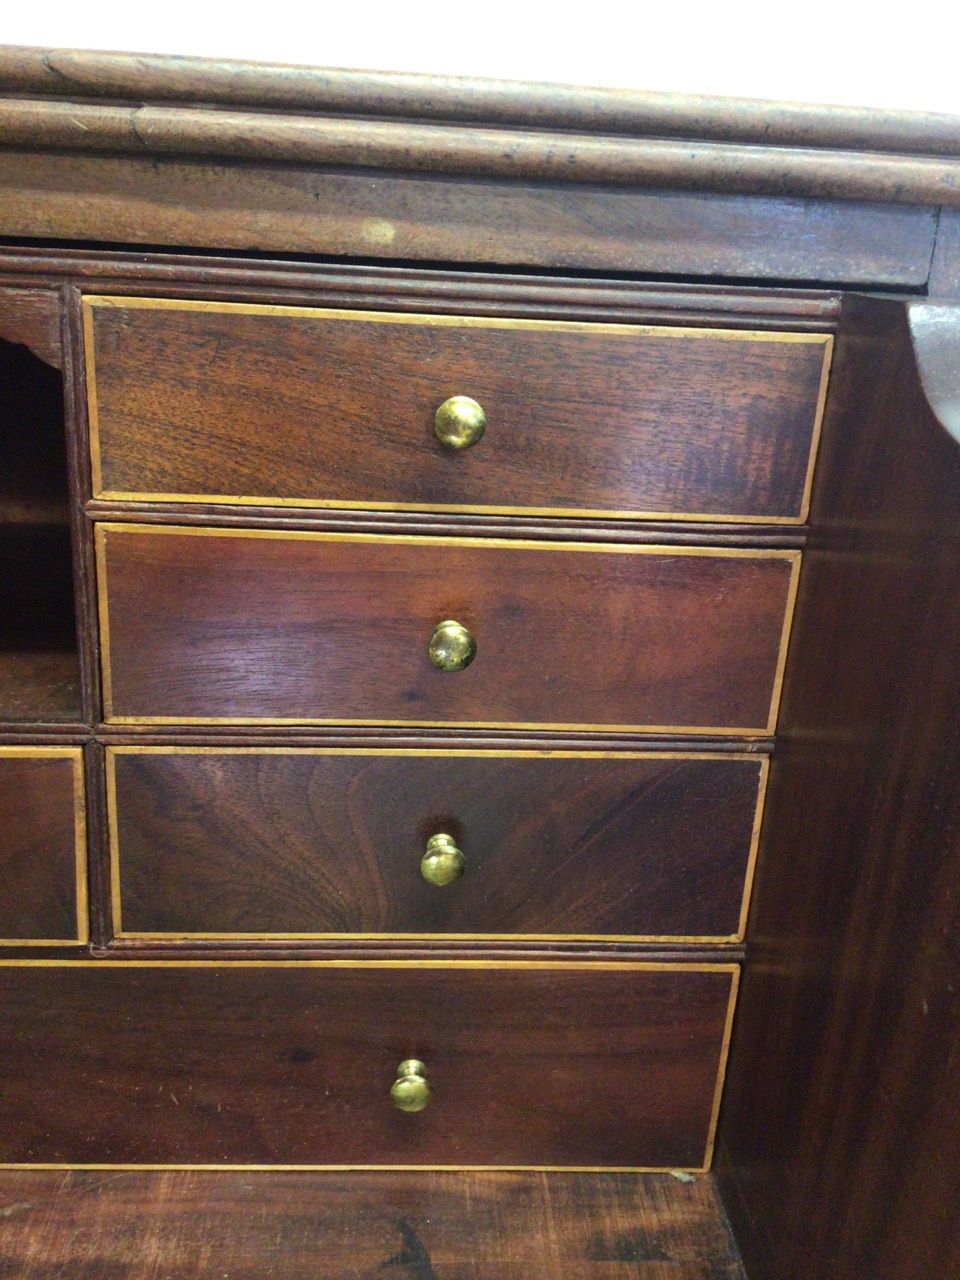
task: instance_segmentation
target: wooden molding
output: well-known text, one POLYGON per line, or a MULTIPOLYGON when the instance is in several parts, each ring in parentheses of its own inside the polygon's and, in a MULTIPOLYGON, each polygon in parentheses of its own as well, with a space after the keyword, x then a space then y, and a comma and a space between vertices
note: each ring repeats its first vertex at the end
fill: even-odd
POLYGON ((960 121, 949 115, 811 106, 778 106, 757 101, 399 74, 382 74, 175 58, 10 47, 0 53, 0 144, 85 152, 241 159, 329 167, 621 185, 635 187, 960 206, 960 121))

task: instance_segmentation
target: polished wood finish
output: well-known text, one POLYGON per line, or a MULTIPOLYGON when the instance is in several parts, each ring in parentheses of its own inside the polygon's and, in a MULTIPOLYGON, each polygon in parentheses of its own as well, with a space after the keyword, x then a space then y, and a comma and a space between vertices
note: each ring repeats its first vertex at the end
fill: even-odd
POLYGON ((452 318, 94 298, 85 303, 94 453, 94 497, 142 498, 479 511, 525 511, 802 520, 830 348, 829 337, 567 325, 555 322, 452 318), (438 441, 433 421, 440 405, 458 394, 479 402, 487 419, 484 437, 470 449, 455 453, 438 441), (714 461, 722 438, 722 466, 714 461))
POLYGON ((243 719, 504 725, 683 726, 693 729, 765 732, 772 728, 782 643, 799 556, 795 553, 582 548, 578 545, 279 534, 100 525, 99 537, 104 644, 109 646, 105 698, 107 719, 243 719), (435 624, 452 617, 463 623, 477 639, 478 656, 462 673, 439 672, 426 653, 435 624))
POLYGON ((223 1280, 224 1275, 261 1280, 274 1274, 286 1280, 338 1280, 396 1275, 418 1280, 529 1280, 625 1280, 641 1276, 664 1280, 745 1280, 711 1178, 702 1175, 683 1183, 670 1175, 397 1172, 305 1173, 128 1173, 0 1171, 0 1271, 23 1280, 49 1280, 51 1267, 63 1268, 73 1280, 101 1280, 114 1275, 130 1280, 223 1280))
POLYGON ((81 755, 80 748, 21 747, 0 746, 0 943, 60 941, 84 942, 87 934, 86 848, 81 755))
MULTIPOLYGON (((330 1113, 319 1063, 374 1036, 374 1027, 416 1003, 438 1046, 454 1027, 465 1079, 507 1122, 509 1141, 566 1158, 615 1159, 642 1129, 613 1114, 622 1090, 601 1090, 588 1115, 589 1066, 604 1062, 633 1099, 687 1073, 705 1033, 698 1001, 676 998, 652 1037, 665 1071, 637 1072, 634 1051, 646 1015, 632 995, 640 958, 679 966, 664 977, 685 986, 699 961, 745 961, 746 983, 719 1173, 754 1280, 952 1280, 958 1271, 957 986, 957 631, 958 336, 957 293, 958 121, 914 116, 398 77, 31 51, 0 54, 0 272, 0 336, 64 371, 70 529, 83 687, 79 719, 50 720, 36 679, 14 681, 20 720, 0 721, 7 744, 86 744, 95 968, 6 968, 4 1090, 14 1080, 5 1140, 35 1152, 206 1153, 309 1147, 330 1113), (510 513, 373 511, 260 505, 91 498, 79 292, 418 314, 831 332, 840 293, 854 288, 900 297, 845 302, 840 353, 809 525, 812 555, 789 665, 782 743, 767 719, 757 736, 682 735, 618 724, 476 728, 471 721, 387 724, 99 722, 92 523, 170 526, 231 530, 379 535, 391 548, 435 549, 433 538, 503 538, 518 555, 567 541, 612 564, 641 559, 635 547, 801 551, 808 526, 510 513), (733 747, 775 757, 760 893, 748 944, 520 938, 135 939, 112 936, 103 744, 174 746, 528 751, 701 747, 715 759, 733 747), (480 1005, 488 1029, 503 1019, 522 1090, 485 1054, 469 1057, 480 1005), (618 957, 628 970, 594 970, 573 995, 568 972, 509 965, 618 957), (532 973, 551 993, 493 998, 532 973), (336 962, 315 970, 285 968, 292 956, 336 962), (64 307, 58 352, 51 293, 64 307), (472 961, 436 980, 439 960, 472 961)), ((425 1211, 368 1256, 359 1264, 426 1275, 550 1273, 562 1234, 553 1197, 537 1203, 549 1229, 523 1227, 517 1265, 482 1252, 438 1253, 425 1211)), ((34 1215, 10 1256, 12 1273, 119 1269, 162 1264, 158 1233, 135 1224, 136 1247, 90 1259, 82 1234, 66 1247, 34 1215)), ((682 1264, 660 1237, 592 1230, 612 1179, 576 1203, 591 1249, 562 1256, 578 1279, 590 1265, 675 1277, 682 1264)), ((151 662, 175 598, 201 620, 208 595, 224 592, 215 555, 192 592, 129 593, 155 610, 134 662, 151 662)), ((400 1060, 423 1054, 435 1098, 419 1120, 442 1127, 450 1060, 399 1032, 383 1058, 383 1101, 400 1060)), ((697 625, 669 645, 675 674, 717 657, 712 634, 719 589, 686 598, 697 625)), ((293 1274, 301 1221, 320 1221, 317 1182, 297 1182, 307 1213, 271 1236, 270 1269, 293 1274)), ((258 668, 263 690, 302 656, 309 625, 286 630, 258 668)), ((499 1247, 509 1184, 490 1172, 467 1185, 495 1200, 480 1233, 499 1247)), ((674 1089, 658 1123, 690 1126, 704 1094, 674 1089)), ((32 481, 6 525, 68 528, 64 514, 26 520, 32 481)), ((571 610, 581 585, 539 575, 537 589, 571 610)), ((262 1199, 294 1196, 286 1175, 273 1168, 262 1199)), ((245 1188, 217 1183, 237 1211, 217 1220, 241 1222, 245 1188)), ((701 1268, 712 1280, 736 1266, 723 1248, 701 1268)), ((14 660, 41 665, 51 653, 18 640, 14 660)), ((363 1137, 357 1111, 338 1113, 336 1134, 363 1137)), ((279 591, 252 623, 272 626, 286 602, 279 591)), ((563 657, 579 673, 594 650, 582 643, 563 657)), ((238 586, 218 622, 246 616, 238 586)), ((349 1242, 330 1267, 338 1277, 354 1265, 349 1242)), ((548 688, 530 657, 525 686, 548 688)), ((7 952, 62 961, 63 949, 7 952)), ((30 1197, 0 1208, 7 1226, 30 1197)), ((216 669, 235 651, 223 632, 216 669)), ((203 662, 186 668, 205 693, 203 662)), ((50 599, 70 595, 62 571, 50 599)), ((199 1270, 181 1251, 179 1275, 199 1270)))
POLYGON ((0 965, 6 1085, 0 1103, 0 1163, 200 1165, 357 1165, 700 1167, 707 1161, 737 967, 554 966, 478 967, 420 965, 406 968, 201 964, 119 965, 95 961, 71 965, 0 965), (412 1055, 427 1063, 434 1095, 425 1112, 412 1116, 398 1112, 388 1099, 398 1063, 412 1055))
POLYGON ((123 935, 389 933, 736 937, 740 932, 763 767, 759 758, 438 753, 330 753, 325 750, 109 748, 120 903, 114 924, 123 935), (441 832, 451 835, 467 860, 463 878, 440 889, 422 879, 419 864, 429 837, 441 832))
MULTIPOLYGON (((791 674, 787 682, 749 938, 751 949, 737 1025, 736 1056, 725 1104, 721 1183, 754 1280, 942 1280, 960 1268, 958 1213, 960 1042, 957 866, 960 793, 954 744, 960 717, 960 497, 958 447, 931 410, 920 381, 904 304, 853 299, 846 305, 838 344, 833 411, 815 497, 814 528, 800 595, 791 674)), ((960 328, 956 308, 930 308, 949 340, 939 353, 956 369, 960 328)))

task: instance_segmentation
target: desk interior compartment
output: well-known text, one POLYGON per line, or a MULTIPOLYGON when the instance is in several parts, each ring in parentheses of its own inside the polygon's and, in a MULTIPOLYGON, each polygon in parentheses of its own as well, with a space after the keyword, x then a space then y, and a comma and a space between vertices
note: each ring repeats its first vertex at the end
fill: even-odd
POLYGON ((70 724, 81 720, 78 648, 69 513, 62 373, 21 343, 5 340, 2 333, 15 330, 6 321, 24 304, 21 292, 0 296, 0 723, 70 724))

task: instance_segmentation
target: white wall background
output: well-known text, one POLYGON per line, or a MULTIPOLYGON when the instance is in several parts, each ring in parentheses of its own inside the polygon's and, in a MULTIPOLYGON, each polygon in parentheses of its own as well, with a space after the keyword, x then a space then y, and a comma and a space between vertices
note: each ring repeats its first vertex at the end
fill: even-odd
POLYGON ((470 75, 946 112, 960 114, 960 0, 872 0, 764 0, 656 0, 572 0, 423 0, 338 0, 334 5, 321 0, 220 0, 153 0, 148 4, 117 3, 3 0, 1 43, 183 54, 344 67, 470 75))

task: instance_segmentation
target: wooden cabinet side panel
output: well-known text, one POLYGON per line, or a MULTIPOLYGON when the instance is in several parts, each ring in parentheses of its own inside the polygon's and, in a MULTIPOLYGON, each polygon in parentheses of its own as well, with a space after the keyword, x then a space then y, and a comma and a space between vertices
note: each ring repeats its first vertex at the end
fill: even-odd
POLYGON ((748 940, 748 956, 718 1156, 721 1183, 751 1275, 761 1280, 952 1280, 960 1268, 960 961, 960 537, 960 450, 930 411, 917 374, 904 304, 850 299, 841 324, 835 369, 777 748, 774 755, 748 940))

